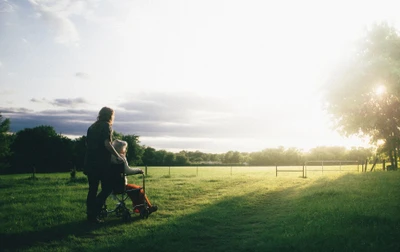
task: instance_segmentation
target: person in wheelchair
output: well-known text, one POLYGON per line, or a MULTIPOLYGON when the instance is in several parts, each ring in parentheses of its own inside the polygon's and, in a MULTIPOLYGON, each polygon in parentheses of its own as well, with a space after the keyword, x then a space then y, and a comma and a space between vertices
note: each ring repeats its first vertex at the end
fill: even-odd
MULTIPOLYGON (((129 197, 132 201, 133 206, 135 206, 145 201, 146 201, 148 208, 149 215, 150 214, 158 210, 158 208, 156 205, 152 205, 146 194, 141 186, 134 184, 128 184, 128 180, 125 176, 125 188, 129 197), (132 189, 140 189, 139 194, 135 193, 130 193, 130 190, 137 191, 132 189)), ((124 171, 125 175, 143 174, 143 170, 139 168, 134 168, 130 167, 127 161, 126 157, 126 153, 128 145, 127 141, 117 140, 113 140, 112 144, 114 148, 118 153, 123 160, 124 167, 124 171)), ((112 155, 111 160, 111 164, 120 164, 120 162, 112 155)), ((138 212, 138 209, 133 209, 138 212)))

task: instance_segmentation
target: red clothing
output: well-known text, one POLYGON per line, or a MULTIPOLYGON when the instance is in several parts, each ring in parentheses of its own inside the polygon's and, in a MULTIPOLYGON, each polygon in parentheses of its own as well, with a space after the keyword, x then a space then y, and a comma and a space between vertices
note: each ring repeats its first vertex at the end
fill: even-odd
POLYGON ((133 193, 129 193, 128 191, 128 196, 131 198, 133 205, 143 204, 145 199, 149 208, 152 207, 152 206, 146 195, 144 194, 144 190, 139 185, 133 184, 127 184, 126 186, 126 190, 135 189, 140 189, 139 193, 139 197, 137 197, 137 195, 133 193))

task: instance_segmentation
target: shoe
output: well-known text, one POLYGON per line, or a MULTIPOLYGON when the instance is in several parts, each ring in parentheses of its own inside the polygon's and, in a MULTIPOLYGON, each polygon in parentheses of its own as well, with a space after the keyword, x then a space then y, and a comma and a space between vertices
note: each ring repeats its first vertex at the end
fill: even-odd
POLYGON ((159 208, 155 205, 154 205, 148 209, 149 215, 152 213, 157 211, 158 209, 159 208))

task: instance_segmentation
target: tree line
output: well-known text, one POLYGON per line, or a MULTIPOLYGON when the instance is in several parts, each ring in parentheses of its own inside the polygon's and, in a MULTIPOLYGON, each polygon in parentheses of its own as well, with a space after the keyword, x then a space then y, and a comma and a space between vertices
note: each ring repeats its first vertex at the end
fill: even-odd
MULTIPOLYGON (((301 165, 308 160, 364 160, 373 154, 372 149, 356 148, 349 150, 343 147, 317 147, 306 153, 296 148, 286 148, 282 147, 265 149, 261 151, 248 153, 247 152, 229 151, 221 154, 205 153, 198 151, 182 151, 175 153, 164 150, 160 150, 147 146, 141 145, 137 135, 126 135, 113 131, 113 139, 120 139, 128 142, 127 159, 131 166, 169 166, 210 165, 216 166, 221 165, 247 165, 256 166, 285 165, 301 165)), ((2 118, 0 113, 0 173, 29 173, 33 171, 46 173, 57 172, 65 172, 74 169, 79 170, 83 169, 86 146, 86 136, 71 139, 57 133, 52 126, 43 125, 32 128, 26 128, 15 133, 9 133, 10 120, 2 118)))

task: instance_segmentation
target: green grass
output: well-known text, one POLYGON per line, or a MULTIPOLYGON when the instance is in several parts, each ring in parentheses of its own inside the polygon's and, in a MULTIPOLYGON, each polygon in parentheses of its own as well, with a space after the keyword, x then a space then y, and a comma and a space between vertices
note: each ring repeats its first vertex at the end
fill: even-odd
MULTIPOLYGON (((146 182, 146 192, 153 204, 159 205, 159 210, 147 219, 134 218, 131 223, 123 223, 120 218, 110 215, 102 225, 95 225, 86 223, 85 206, 87 184, 85 176, 79 172, 76 181, 71 181, 68 174, 37 174, 37 180, 29 179, 30 174, 0 176, 0 219, 1 251, 116 251, 120 250, 171 251, 400 251, 400 173, 379 171, 363 173, 353 172, 307 173, 308 178, 301 178, 301 173, 280 173, 275 177, 275 167, 239 167, 159 168, 149 167, 146 182)), ((128 181, 141 184, 140 176, 131 176, 128 181)), ((116 203, 109 198, 107 205, 112 206, 116 203)))

